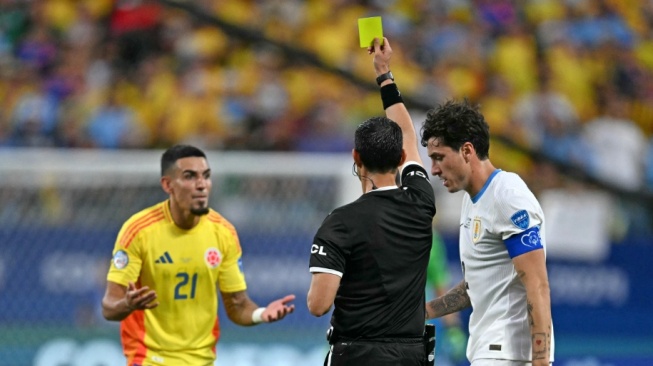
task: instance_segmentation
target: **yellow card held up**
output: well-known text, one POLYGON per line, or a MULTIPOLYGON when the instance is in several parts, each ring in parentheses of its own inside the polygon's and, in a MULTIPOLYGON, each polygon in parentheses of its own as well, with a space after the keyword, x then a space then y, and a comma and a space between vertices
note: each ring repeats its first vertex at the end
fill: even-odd
POLYGON ((358 20, 359 36, 360 48, 367 48, 373 45, 374 38, 378 38, 383 45, 383 37, 382 20, 380 16, 375 17, 359 18, 358 20))

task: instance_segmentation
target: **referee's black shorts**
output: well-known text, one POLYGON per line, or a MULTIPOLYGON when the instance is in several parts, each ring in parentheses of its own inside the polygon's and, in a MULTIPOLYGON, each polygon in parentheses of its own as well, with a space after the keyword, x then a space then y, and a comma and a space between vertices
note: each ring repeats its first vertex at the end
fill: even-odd
POLYGON ((424 366, 426 358, 426 353, 424 345, 421 341, 417 340, 414 342, 387 342, 357 340, 353 341, 337 341, 332 344, 325 360, 324 366, 363 366, 367 365, 384 366, 424 366))

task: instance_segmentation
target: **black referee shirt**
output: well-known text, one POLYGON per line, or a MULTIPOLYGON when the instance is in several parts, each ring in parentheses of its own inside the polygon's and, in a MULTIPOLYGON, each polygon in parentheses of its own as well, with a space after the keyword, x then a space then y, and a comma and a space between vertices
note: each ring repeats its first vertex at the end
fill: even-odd
POLYGON ((331 323, 338 335, 350 338, 385 338, 418 337, 423 334, 425 319, 425 295, 426 273, 432 241, 432 219, 435 214, 435 197, 424 167, 414 163, 404 166, 401 177, 402 187, 370 191, 351 203, 336 209, 325 219, 315 236, 310 262, 310 273, 326 272, 341 276, 341 283, 336 295, 331 323))

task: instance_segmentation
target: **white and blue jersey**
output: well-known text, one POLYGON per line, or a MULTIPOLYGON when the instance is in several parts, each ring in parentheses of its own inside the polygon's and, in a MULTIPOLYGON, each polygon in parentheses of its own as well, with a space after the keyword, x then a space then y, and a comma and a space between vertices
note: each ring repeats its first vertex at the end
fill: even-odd
MULTIPOLYGON (((467 349, 467 356, 470 362, 479 359, 500 359, 522 361, 531 361, 531 335, 527 312, 527 305, 525 288, 512 263, 512 258, 534 250, 545 250, 545 237, 544 216, 540 204, 522 179, 516 174, 502 171, 497 169, 489 178, 482 189, 474 198, 465 193, 462 204, 460 230, 460 255, 464 278, 473 309, 469 322, 470 336, 467 349)), ((552 331, 551 338, 551 360, 553 362, 554 340, 552 331)))

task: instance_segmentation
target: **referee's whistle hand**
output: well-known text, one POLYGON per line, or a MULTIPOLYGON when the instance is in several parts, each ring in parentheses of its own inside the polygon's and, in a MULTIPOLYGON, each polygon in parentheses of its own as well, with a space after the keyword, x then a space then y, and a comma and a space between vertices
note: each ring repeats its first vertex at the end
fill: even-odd
POLYGON ((261 315, 263 321, 267 323, 277 321, 282 319, 288 314, 292 313, 295 309, 295 305, 290 303, 295 299, 295 295, 291 294, 279 299, 274 301, 269 304, 261 315))

